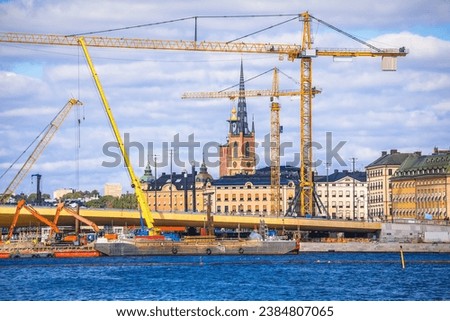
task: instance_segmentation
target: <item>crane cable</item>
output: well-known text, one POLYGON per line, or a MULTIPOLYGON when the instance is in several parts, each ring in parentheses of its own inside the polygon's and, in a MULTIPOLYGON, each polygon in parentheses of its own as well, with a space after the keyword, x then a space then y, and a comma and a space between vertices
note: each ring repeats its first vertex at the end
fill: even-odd
MULTIPOLYGON (((246 83, 257 78, 269 73, 270 72, 272 72, 275 68, 272 68, 259 74, 250 78, 244 80, 244 83, 246 83)), ((289 79, 293 81, 295 84, 299 84, 299 82, 291 76, 282 71, 278 68, 276 68, 279 72, 285 76, 289 79)), ((218 91, 218 93, 220 93, 231 89, 240 85, 238 84, 236 84, 218 91)))
POLYGON ((30 148, 42 135, 49 127, 53 121, 47 125, 36 137, 28 146, 19 156, 2 174, 0 177, 0 180, 19 160, 30 148))
POLYGON ((274 17, 291 16, 295 16, 294 20, 300 15, 296 14, 268 14, 266 15, 212 15, 196 16, 192 16, 174 19, 156 22, 129 26, 100 30, 81 33, 72 34, 68 35, 69 37, 78 36, 89 35, 101 33, 105 33, 109 32, 126 30, 138 28, 154 26, 189 20, 201 18, 201 19, 222 18, 259 18, 274 17))

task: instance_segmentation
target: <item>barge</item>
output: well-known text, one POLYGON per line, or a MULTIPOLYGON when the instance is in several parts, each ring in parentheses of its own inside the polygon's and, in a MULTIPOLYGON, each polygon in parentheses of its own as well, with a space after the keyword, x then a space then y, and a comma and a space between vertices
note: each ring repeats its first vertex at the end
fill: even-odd
POLYGON ((133 237, 129 238, 123 237, 116 240, 109 240, 105 238, 98 238, 95 243, 94 248, 98 251, 107 256, 139 256, 178 255, 275 255, 298 254, 299 250, 299 243, 295 240, 291 240, 276 238, 267 238, 263 239, 260 234, 253 232, 247 239, 219 239, 213 236, 187 236, 180 240, 173 240, 162 237, 133 237))

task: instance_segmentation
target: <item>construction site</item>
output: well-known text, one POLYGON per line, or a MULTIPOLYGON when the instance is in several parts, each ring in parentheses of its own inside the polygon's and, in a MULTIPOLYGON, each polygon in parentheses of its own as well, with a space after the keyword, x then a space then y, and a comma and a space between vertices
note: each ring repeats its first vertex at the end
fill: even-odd
MULTIPOLYGON (((20 199, 15 206, 0 205, 0 225, 4 231, 0 245, 0 257, 88 257, 106 255, 261 255, 291 254, 309 250, 306 240, 327 243, 324 248, 309 247, 310 251, 338 251, 345 248, 329 244, 358 243, 357 247, 346 246, 346 251, 364 251, 360 244, 371 244, 367 251, 394 251, 402 239, 390 239, 386 231, 403 230, 382 221, 334 219, 316 194, 313 159, 313 98, 323 91, 313 84, 313 61, 327 56, 335 59, 361 57, 381 59, 381 70, 393 71, 397 70, 397 58, 406 56, 409 50, 404 47, 394 48, 378 48, 304 11, 293 17, 302 23, 301 45, 289 43, 219 42, 211 41, 151 39, 81 35, 62 35, 4 32, 0 33, 0 42, 25 45, 72 46, 81 48, 125 166, 139 210, 125 210, 70 207, 62 201, 55 207, 33 206, 20 199), (213 179, 203 163, 198 174, 194 165, 191 174, 162 173, 159 184, 155 167, 153 175, 149 166, 140 179, 133 166, 114 116, 114 106, 110 106, 107 91, 103 88, 102 79, 89 52, 90 48, 230 53, 277 56, 282 60, 299 63, 299 88, 286 90, 280 88, 278 67, 268 66, 273 74, 271 88, 262 91, 245 88, 244 67, 241 59, 239 90, 212 92, 185 92, 180 99, 227 99, 232 101, 227 139, 220 147, 219 179, 213 179), (287 169, 280 164, 281 131, 280 112, 283 107, 279 97, 299 97, 298 137, 300 156, 300 167, 287 169), (246 99, 264 97, 269 101, 270 123, 270 165, 265 171, 256 167, 255 136, 255 124, 249 122, 246 99), (330 28, 365 47, 356 49, 315 47, 310 26, 313 21, 330 28), (388 240, 392 246, 378 245, 388 240)), ((71 111, 83 104, 80 100, 71 97, 43 133, 33 150, 1 195, 1 202, 6 203, 17 190, 71 111)), ((427 243, 442 234, 448 233, 448 226, 433 228, 408 225, 409 243, 427 243)), ((449 251, 447 244, 430 249, 430 245, 406 248, 412 251, 449 251)))

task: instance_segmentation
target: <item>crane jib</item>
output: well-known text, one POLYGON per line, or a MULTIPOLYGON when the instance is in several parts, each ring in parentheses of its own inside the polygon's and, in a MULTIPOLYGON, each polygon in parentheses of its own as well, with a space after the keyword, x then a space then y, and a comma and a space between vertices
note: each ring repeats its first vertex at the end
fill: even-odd
MULTIPOLYGON (((86 45, 90 47, 125 48, 137 49, 160 50, 200 51, 211 52, 225 52, 248 53, 274 54, 287 55, 292 60, 297 58, 310 57, 312 52, 303 50, 300 45, 292 44, 253 43, 237 42, 194 41, 174 40, 157 40, 138 38, 123 38, 107 37, 85 36, 84 38, 86 45)), ((0 42, 49 45, 70 46, 79 46, 79 37, 75 36, 17 33, 0 33, 0 42)), ((409 52, 404 48, 392 49, 392 48, 376 51, 371 49, 361 48, 352 49, 350 48, 343 49, 337 48, 319 48, 314 50, 314 56, 404 56, 409 52)))

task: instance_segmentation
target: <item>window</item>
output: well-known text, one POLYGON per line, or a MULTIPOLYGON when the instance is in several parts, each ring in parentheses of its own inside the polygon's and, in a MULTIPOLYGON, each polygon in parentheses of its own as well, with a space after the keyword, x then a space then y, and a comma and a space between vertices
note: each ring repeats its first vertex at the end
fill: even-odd
POLYGON ((249 142, 246 142, 245 145, 244 154, 245 152, 245 157, 249 157, 250 155, 250 146, 249 142))
POLYGON ((233 144, 233 157, 236 158, 238 157, 238 144, 239 143, 235 142, 233 144))

